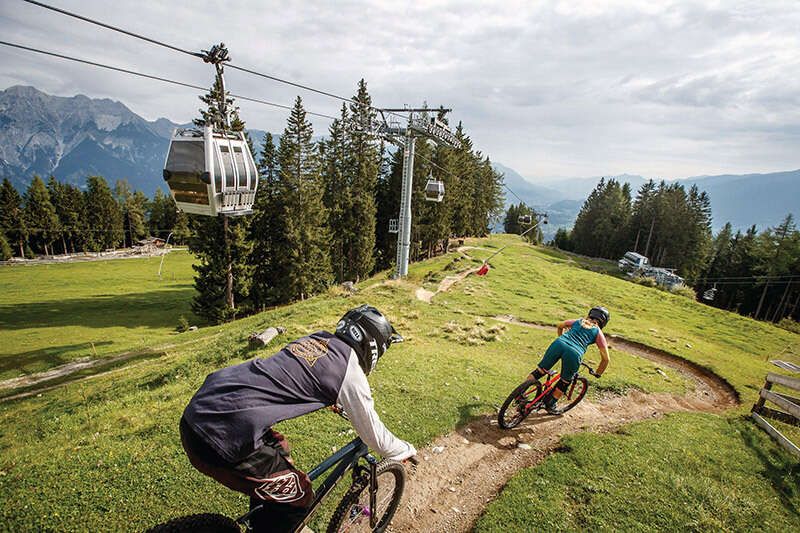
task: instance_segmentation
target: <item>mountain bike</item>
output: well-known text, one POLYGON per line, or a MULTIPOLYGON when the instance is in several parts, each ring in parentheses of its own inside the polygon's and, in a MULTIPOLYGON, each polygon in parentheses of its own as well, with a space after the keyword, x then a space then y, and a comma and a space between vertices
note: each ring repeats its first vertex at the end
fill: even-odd
MULTIPOLYGON (((379 461, 369 453, 367 445, 359 438, 355 438, 307 473, 312 482, 329 470, 334 469, 315 491, 315 498, 306 515, 296 527, 295 532, 301 531, 308 523, 347 472, 352 471, 352 484, 337 506, 327 528, 328 533, 351 531, 367 531, 381 533, 387 528, 398 508, 404 489, 406 477, 405 467, 400 462, 389 460, 379 461)), ((257 506, 236 519, 214 513, 195 514, 178 518, 150 529, 148 533, 241 533, 241 526, 247 531, 252 531, 250 521, 252 516, 260 510, 262 506, 257 506)), ((346 414, 340 409, 332 409, 346 419, 346 414)), ((418 461, 413 457, 407 460, 415 466, 418 461)))
MULTIPOLYGON (((544 397, 555 388, 561 376, 559 372, 547 370, 548 380, 543 384, 538 380, 531 379, 524 382, 514 389, 503 404, 498 413, 498 425, 504 429, 511 429, 517 426, 531 413, 544 408, 544 397)), ((563 414, 576 406, 584 397, 588 389, 588 380, 577 372, 573 378, 567 390, 561 400, 567 402, 564 406, 559 408, 557 414, 563 414)), ((600 377, 590 366, 582 362, 581 366, 586 367, 591 376, 600 377)))

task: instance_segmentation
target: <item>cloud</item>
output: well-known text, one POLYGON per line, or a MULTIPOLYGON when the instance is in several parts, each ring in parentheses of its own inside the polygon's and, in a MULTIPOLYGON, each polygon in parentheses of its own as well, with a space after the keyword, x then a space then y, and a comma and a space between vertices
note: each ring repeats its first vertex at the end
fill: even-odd
MULTIPOLYGON (((222 7, 217 1, 179 1, 167 3, 116 2, 110 11, 108 2, 52 0, 56 5, 195 51, 221 41, 227 43, 235 63, 345 96, 353 94, 357 80, 366 78, 376 106, 429 105, 454 107, 453 121, 462 120, 478 149, 527 176, 633 173, 661 176, 780 170, 800 167, 797 145, 800 128, 800 5, 795 2, 618 2, 570 1, 545 3, 515 2, 291 2, 242 1, 222 7)), ((20 2, 0 3, 0 28, 4 39, 206 86, 211 83, 212 69, 200 61, 20 2)), ((164 116, 183 123, 194 116, 199 105, 194 91, 4 49, 0 88, 22 82, 59 95, 85 94, 119 100, 149 119, 164 116)), ((225 78, 233 92, 289 105, 299 91, 308 109, 336 115, 340 102, 230 70, 225 78)), ((287 113, 240 101, 243 116, 252 127, 280 131, 284 128, 287 113)), ((327 120, 314 121, 317 132, 327 129, 327 120)))

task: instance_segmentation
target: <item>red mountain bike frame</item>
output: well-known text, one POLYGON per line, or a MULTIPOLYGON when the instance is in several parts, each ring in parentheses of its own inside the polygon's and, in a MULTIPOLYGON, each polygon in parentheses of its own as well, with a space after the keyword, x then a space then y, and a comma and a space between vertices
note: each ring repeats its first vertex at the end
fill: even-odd
MULTIPOLYGON (((542 400, 556 385, 561 376, 559 372, 548 371, 549 379, 544 384, 542 388, 542 393, 532 400, 525 404, 525 410, 530 410, 534 405, 542 400)), ((573 379, 565 396, 570 401, 577 381, 577 380, 573 379)))

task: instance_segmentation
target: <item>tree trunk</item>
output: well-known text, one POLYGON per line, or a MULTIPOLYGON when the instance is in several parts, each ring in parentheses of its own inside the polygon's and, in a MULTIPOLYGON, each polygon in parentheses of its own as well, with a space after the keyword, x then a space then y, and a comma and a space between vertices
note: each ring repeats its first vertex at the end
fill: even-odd
POLYGON ((643 255, 647 256, 649 251, 650 244, 653 232, 655 220, 655 215, 652 220, 647 240, 644 254, 643 255))
POLYGON ((761 296, 756 310, 754 316, 755 319, 758 319, 760 312, 761 311, 766 294, 767 290, 769 286, 769 282, 768 280, 765 284, 764 289, 761 296))
POLYGON ((782 317, 778 315, 780 315, 784 306, 785 301, 791 284, 791 280, 786 283, 786 287, 779 303, 772 318, 772 322, 778 322, 782 317))
POLYGON ((24 258, 24 243, 22 239, 20 239, 18 243, 19 244, 20 258, 24 258))
POLYGON ((62 244, 64 252, 64 256, 68 254, 66 240, 64 235, 62 233, 62 244))

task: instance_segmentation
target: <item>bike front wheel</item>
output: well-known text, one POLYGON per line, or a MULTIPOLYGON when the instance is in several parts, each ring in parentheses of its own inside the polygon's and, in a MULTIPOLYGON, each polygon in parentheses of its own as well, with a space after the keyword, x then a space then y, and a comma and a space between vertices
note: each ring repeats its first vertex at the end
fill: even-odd
POLYGON ((498 416, 498 424, 501 429, 512 429, 521 423, 530 412, 524 407, 530 399, 538 397, 541 393, 542 388, 541 383, 537 380, 527 380, 521 384, 510 394, 501 407, 498 416))
POLYGON ((588 389, 588 380, 583 377, 578 377, 568 392, 568 396, 564 398, 567 403, 558 409, 559 413, 564 413, 575 407, 584 397, 588 389))
POLYGON ((328 533, 349 532, 384 532, 397 510, 403 493, 405 482, 405 469, 402 464, 395 461, 383 460, 376 468, 377 482, 376 506, 373 510, 370 505, 369 483, 356 483, 350 488, 336 508, 327 530, 328 533), (371 528, 371 516, 376 516, 376 526, 371 528))

